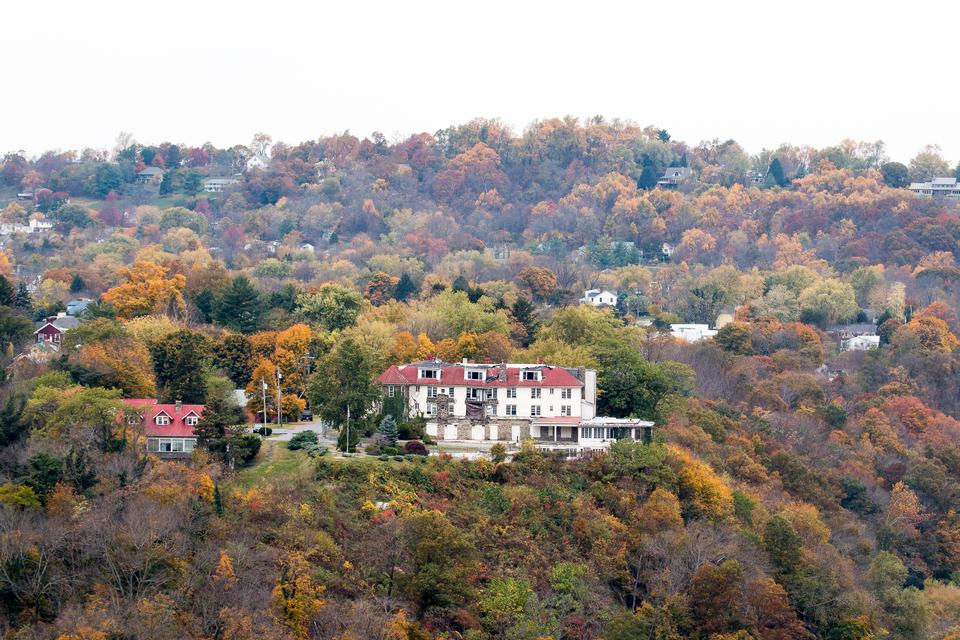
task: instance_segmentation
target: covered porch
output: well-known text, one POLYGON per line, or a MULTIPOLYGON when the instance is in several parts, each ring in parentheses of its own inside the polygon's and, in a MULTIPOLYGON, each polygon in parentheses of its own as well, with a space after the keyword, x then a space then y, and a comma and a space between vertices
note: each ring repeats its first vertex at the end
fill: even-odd
POLYGON ((580 417, 560 417, 556 418, 534 420, 532 427, 532 436, 534 441, 538 443, 567 444, 576 444, 580 442, 579 431, 580 417))

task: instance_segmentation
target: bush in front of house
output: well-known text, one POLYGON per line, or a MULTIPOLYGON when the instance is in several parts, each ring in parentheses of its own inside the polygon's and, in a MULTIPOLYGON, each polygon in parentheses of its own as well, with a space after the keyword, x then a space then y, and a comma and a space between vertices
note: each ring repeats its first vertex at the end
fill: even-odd
POLYGON ((318 435, 313 430, 305 430, 294 435, 288 443, 287 448, 290 450, 297 450, 306 448, 307 445, 318 445, 318 435))
POLYGON ((253 429, 253 433, 258 434, 265 437, 272 435, 273 429, 265 426, 261 426, 253 429))
POLYGON ((412 440, 405 443, 404 448, 404 453, 407 455, 429 456, 429 452, 424 443, 418 440, 412 440))

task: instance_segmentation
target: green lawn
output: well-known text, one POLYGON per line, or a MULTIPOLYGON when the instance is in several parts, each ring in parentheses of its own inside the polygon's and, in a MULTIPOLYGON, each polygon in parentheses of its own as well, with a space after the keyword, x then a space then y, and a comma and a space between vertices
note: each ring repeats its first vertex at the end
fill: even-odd
POLYGON ((285 484, 301 479, 308 479, 312 478, 314 467, 314 461, 306 453, 301 450, 292 451, 287 449, 286 442, 272 441, 268 439, 263 441, 262 447, 252 465, 242 469, 232 476, 225 485, 231 489, 247 490, 252 487, 265 487, 281 482, 285 484))

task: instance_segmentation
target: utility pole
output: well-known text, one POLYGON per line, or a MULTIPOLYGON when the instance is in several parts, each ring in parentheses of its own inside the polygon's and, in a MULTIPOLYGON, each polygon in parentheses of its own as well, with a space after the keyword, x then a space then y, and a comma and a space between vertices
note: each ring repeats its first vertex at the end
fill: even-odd
POLYGON ((263 376, 261 380, 262 386, 263 412, 263 424, 264 430, 268 424, 267 413, 267 397, 266 395, 268 386, 263 376))
POLYGON ((346 436, 345 445, 346 453, 349 453, 350 428, 350 407, 348 402, 347 409, 347 415, 346 436))
POLYGON ((278 430, 282 425, 282 399, 281 386, 282 374, 278 365, 276 369, 277 383, 277 424, 278 430))

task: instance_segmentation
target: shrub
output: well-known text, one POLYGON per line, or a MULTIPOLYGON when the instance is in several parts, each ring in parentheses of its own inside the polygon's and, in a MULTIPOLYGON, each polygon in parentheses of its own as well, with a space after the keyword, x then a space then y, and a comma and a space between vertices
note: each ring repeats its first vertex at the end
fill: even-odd
POLYGON ((506 446, 502 443, 498 442, 492 446, 490 451, 492 460, 496 463, 500 463, 505 461, 507 452, 506 446))
POLYGON ((309 444, 317 445, 318 441, 318 436, 313 430, 305 430, 293 436, 286 447, 291 450, 297 450, 305 448, 309 444))
POLYGON ((404 448, 404 453, 408 455, 429 456, 429 451, 423 442, 416 440, 412 440, 405 443, 404 448))
POLYGON ((253 432, 262 436, 266 437, 272 435, 273 429, 265 426, 261 426, 254 429, 253 432))

